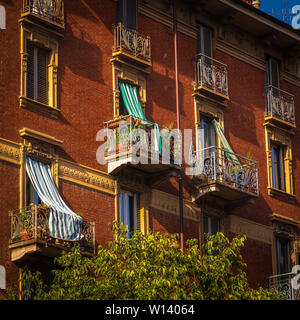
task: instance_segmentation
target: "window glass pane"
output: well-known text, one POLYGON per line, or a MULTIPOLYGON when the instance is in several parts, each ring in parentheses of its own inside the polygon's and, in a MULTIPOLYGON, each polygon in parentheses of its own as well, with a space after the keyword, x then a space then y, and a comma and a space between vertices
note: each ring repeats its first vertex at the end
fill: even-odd
POLYGON ((272 185, 273 187, 281 190, 285 190, 285 177, 284 158, 285 148, 281 146, 271 146, 271 150, 272 170, 272 185))
POLYGON ((215 218, 211 218, 211 234, 214 235, 219 232, 219 219, 215 218))
POLYGON ((120 94, 119 103, 119 114, 120 116, 124 116, 129 114, 125 105, 122 94, 120 94))
POLYGON ((126 27, 130 29, 136 29, 136 0, 119 0, 118 3, 118 16, 117 18, 118 22, 122 22, 122 24, 126 27))
POLYGON ((276 247, 277 257, 277 270, 278 274, 290 273, 290 262, 289 245, 290 241, 286 239, 281 238, 277 238, 276 240, 276 244, 277 248, 276 247))
POLYGON ((208 234, 213 235, 219 232, 219 219, 214 217, 204 216, 203 219, 203 232, 208 234))
MULTIPOLYGON (((267 63, 267 71, 266 75, 267 79, 267 84, 279 89, 280 87, 279 68, 279 63, 276 59, 272 58, 268 58, 267 63)), ((274 94, 279 94, 278 90, 274 90, 274 94)))
POLYGON ((130 237, 130 233, 138 229, 138 225, 137 221, 139 221, 139 195, 135 193, 126 192, 122 192, 121 194, 120 192, 120 219, 123 224, 128 226, 128 231, 127 235, 128 239, 130 237))
POLYGON ((41 200, 38 195, 38 194, 34 188, 29 178, 27 176, 26 179, 26 206, 28 206, 31 204, 37 204, 35 205, 41 204, 41 200))
MULTIPOLYGON (((198 31, 197 48, 197 52, 198 54, 201 53, 207 56, 208 57, 212 57, 212 30, 204 26, 200 25, 198 31)), ((208 62, 211 60, 209 59, 206 61, 208 62)))
MULTIPOLYGON (((206 149, 208 148, 216 145, 216 135, 214 127, 212 123, 212 119, 207 118, 205 117, 201 117, 200 123, 201 129, 200 128, 201 136, 201 149, 206 149)), ((208 157, 211 150, 206 150, 204 155, 202 156, 208 157)))

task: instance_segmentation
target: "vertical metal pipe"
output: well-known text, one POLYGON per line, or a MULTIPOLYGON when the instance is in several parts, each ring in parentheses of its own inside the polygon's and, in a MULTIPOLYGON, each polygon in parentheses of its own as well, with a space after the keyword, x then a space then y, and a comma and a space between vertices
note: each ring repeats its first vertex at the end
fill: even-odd
MULTIPOLYGON (((180 111, 179 92, 179 88, 178 65, 178 48, 177 35, 178 37, 177 30, 177 15, 176 0, 173 0, 173 14, 174 48, 174 55, 175 65, 176 97, 176 102, 177 122, 177 126, 178 132, 180 129, 180 111)), ((180 171, 178 175, 179 199, 179 206, 180 228, 180 244, 182 251, 184 247, 184 224, 183 207, 183 203, 182 180, 182 160, 181 162, 181 166, 180 171)), ((181 158, 182 156, 182 151, 181 153, 181 158)))

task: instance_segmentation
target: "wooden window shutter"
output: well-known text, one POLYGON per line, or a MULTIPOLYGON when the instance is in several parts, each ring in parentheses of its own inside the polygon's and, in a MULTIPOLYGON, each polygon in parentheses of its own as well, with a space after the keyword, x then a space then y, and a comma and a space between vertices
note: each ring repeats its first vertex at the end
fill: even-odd
POLYGON ((28 41, 27 46, 27 70, 26 89, 26 96, 29 98, 33 99, 35 98, 34 95, 34 46, 30 43, 28 41))
POLYGON ((49 55, 49 51, 36 46, 32 43, 28 41, 27 48, 27 76, 26 93, 27 97, 36 100, 45 104, 48 104, 48 87, 49 89, 48 80, 48 71, 49 55))
POLYGON ((49 53, 46 49, 37 48, 37 95, 36 99, 40 102, 45 103, 43 104, 48 104, 48 61, 49 53))

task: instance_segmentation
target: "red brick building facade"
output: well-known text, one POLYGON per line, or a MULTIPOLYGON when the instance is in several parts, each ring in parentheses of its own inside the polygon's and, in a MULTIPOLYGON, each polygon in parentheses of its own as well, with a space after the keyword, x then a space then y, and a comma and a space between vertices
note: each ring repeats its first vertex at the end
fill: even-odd
MULTIPOLYGON (((113 219, 130 223, 130 229, 150 230, 176 233, 180 231, 178 184, 177 174, 180 167, 175 164, 164 164, 160 156, 158 165, 134 165, 106 153, 106 164, 99 164, 96 157, 98 148, 103 144, 97 133, 106 126, 115 131, 116 119, 123 115, 128 122, 135 117, 127 116, 121 82, 137 90, 141 108, 148 122, 165 127, 177 127, 173 12, 172 1, 156 0, 149 1, 71 0, 43 2, 15 0, 0 2, 6 13, 6 29, 0 30, 0 103, 1 109, 0 144, 0 202, 0 264, 6 268, 8 285, 19 277, 19 269, 26 265, 41 267, 68 245, 67 241, 51 239, 37 231, 42 228, 36 220, 31 223, 32 231, 28 238, 21 237, 22 225, 18 216, 32 203, 26 170, 27 157, 50 165, 53 180, 66 204, 86 222, 84 252, 91 255, 97 243, 103 245, 113 237, 108 225, 113 219)), ((300 97, 300 34, 289 26, 259 10, 259 1, 253 1, 253 5, 237 0, 192 1, 177 1, 177 25, 179 98, 181 130, 192 129, 194 153, 201 171, 196 178, 183 174, 183 191, 184 238, 198 238, 203 243, 203 233, 221 231, 227 235, 246 234, 247 242, 243 250, 249 280, 252 286, 266 286, 270 276, 291 272, 292 265, 300 263, 297 250, 300 218, 299 196, 300 163, 298 101, 300 97), (213 124, 214 119, 224 131, 226 142, 213 124)), ((38 205, 27 211, 37 210, 35 217, 40 215, 38 205)), ((189 165, 184 162, 183 173, 189 165)))

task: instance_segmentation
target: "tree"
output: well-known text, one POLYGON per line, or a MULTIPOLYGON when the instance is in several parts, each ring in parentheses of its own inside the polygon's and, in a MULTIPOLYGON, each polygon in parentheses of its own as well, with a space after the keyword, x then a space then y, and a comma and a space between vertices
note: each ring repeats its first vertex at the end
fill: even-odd
POLYGON ((126 227, 115 224, 111 227, 116 236, 116 240, 109 242, 106 247, 99 246, 97 255, 91 259, 81 255, 79 247, 75 245, 72 250, 56 259, 58 268, 52 271, 53 279, 48 286, 42 280, 41 273, 37 272, 33 273, 28 270, 24 271, 21 281, 23 289, 22 294, 23 299, 70 299, 74 300, 97 299, 168 300, 191 299, 195 300, 212 299, 222 300, 283 299, 282 295, 275 291, 261 288, 255 290, 250 288, 244 270, 246 266, 242 259, 240 252, 246 239, 245 237, 235 237, 231 241, 221 233, 208 237, 205 243, 205 255, 201 256, 196 239, 188 240, 184 252, 180 249, 177 235, 150 232, 147 236, 136 230, 128 239, 126 235, 127 231, 126 227))

